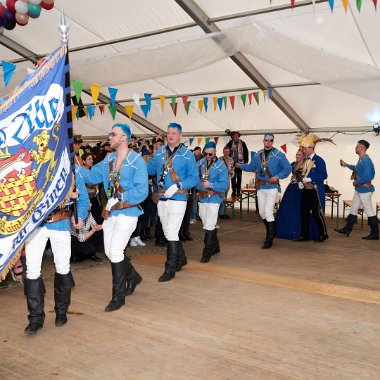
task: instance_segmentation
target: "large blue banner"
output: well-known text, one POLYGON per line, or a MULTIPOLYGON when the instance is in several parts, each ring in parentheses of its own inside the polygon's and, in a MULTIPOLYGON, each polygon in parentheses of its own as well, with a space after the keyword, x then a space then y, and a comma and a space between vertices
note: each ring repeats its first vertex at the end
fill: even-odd
POLYGON ((67 47, 63 45, 45 59, 42 65, 32 74, 27 77, 17 90, 0 105, 0 279, 4 277, 15 259, 15 255, 19 251, 26 239, 44 219, 67 196, 72 180, 68 135, 67 114, 71 106, 66 104, 65 74, 69 71, 65 61, 67 47))

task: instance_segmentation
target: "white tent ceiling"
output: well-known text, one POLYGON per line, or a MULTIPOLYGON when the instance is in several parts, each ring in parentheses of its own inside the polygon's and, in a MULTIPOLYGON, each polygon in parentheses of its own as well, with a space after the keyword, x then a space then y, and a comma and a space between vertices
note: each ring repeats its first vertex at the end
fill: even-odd
MULTIPOLYGON (((17 27, 0 35, 0 59, 17 62, 17 72, 9 86, 15 86, 24 74, 26 67, 33 68, 33 62, 54 49, 59 43, 58 24, 63 9, 70 26, 70 58, 72 79, 83 80, 88 90, 90 82, 101 84, 103 95, 108 96, 107 86, 118 87, 117 101, 123 106, 133 103, 131 95, 149 93, 153 95, 152 109, 147 118, 147 124, 141 111, 135 106, 134 134, 144 134, 163 129, 172 120, 182 124, 186 135, 223 135, 226 129, 237 129, 244 133, 255 134, 267 130, 279 132, 316 131, 368 131, 373 123, 380 120, 380 46, 378 42, 380 34, 379 11, 375 11, 372 0, 363 0, 361 12, 356 11, 355 1, 351 0, 346 14, 341 2, 336 1, 332 13, 327 0, 305 1, 297 1, 293 10, 287 0, 251 0, 110 0, 106 2, 98 0, 56 0, 54 10, 43 11, 39 19, 30 21, 26 27, 17 27), (189 95, 192 105, 188 116, 184 110, 182 99, 178 98, 178 114, 174 117, 168 98, 162 116, 156 107, 160 104, 157 95, 189 95), (240 94, 273 87, 273 100, 242 106, 240 94), (211 96, 237 95, 235 111, 228 105, 227 109, 214 111, 211 96), (200 113, 196 106, 197 100, 210 96, 209 111, 200 113)), ((93 119, 83 118, 74 122, 74 130, 85 136, 104 136, 114 121, 107 112, 101 117, 98 110, 93 119)), ((118 112, 115 121, 128 121, 126 113, 118 112)), ((82 99, 85 104, 92 104, 92 98, 84 93, 82 99)), ((0 96, 9 89, 0 88, 0 96)))

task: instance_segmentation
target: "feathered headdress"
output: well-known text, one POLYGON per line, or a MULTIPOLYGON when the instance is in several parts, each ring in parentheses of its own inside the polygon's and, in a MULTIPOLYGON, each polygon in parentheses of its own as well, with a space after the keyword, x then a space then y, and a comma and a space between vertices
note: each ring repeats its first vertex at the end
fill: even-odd
POLYGON ((297 137, 297 141, 299 145, 301 148, 306 147, 312 147, 314 148, 317 143, 327 141, 332 143, 335 145, 336 145, 331 138, 319 138, 317 135, 313 134, 307 134, 309 135, 305 135, 299 136, 297 137))

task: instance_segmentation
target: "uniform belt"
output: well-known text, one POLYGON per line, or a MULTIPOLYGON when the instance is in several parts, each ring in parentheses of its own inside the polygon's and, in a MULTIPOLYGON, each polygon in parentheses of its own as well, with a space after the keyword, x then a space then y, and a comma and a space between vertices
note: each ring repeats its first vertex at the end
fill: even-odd
POLYGON ((271 183, 268 181, 263 180, 259 179, 257 179, 255 183, 255 188, 257 189, 261 186, 265 186, 271 184, 277 184, 280 182, 278 181, 274 183, 271 183))
POLYGON ((370 189, 370 188, 372 184, 370 180, 368 183, 362 184, 354 184, 354 187, 365 187, 369 189, 370 189))
POLYGON ((203 198, 210 197, 214 195, 222 195, 225 193, 216 192, 215 190, 211 189, 207 190, 209 191, 205 191, 199 190, 198 193, 199 198, 203 198))
POLYGON ((45 222, 50 223, 52 223, 60 221, 65 219, 69 219, 71 215, 70 211, 68 211, 64 209, 60 209, 60 210, 51 213, 45 218, 45 222))
POLYGON ((102 211, 101 216, 104 220, 107 220, 110 214, 110 211, 118 210, 119 210, 136 207, 140 205, 138 204, 129 204, 128 202, 122 201, 120 201, 111 207, 111 210, 109 211, 104 207, 102 211))
MULTIPOLYGON (((188 194, 188 190, 180 189, 182 190, 178 190, 174 193, 177 194, 186 194, 186 195, 188 194)), ((164 195, 166 191, 167 190, 158 190, 158 194, 160 195, 164 195)))

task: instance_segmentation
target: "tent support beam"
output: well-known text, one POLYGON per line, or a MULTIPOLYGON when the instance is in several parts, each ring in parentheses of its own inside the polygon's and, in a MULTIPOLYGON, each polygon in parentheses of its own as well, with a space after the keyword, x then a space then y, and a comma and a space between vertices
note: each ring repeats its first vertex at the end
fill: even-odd
MULTIPOLYGON (((221 31, 208 17, 202 9, 192 0, 176 0, 177 3, 207 34, 221 31)), ((264 90, 272 86, 270 84, 253 65, 242 53, 237 53, 230 57, 239 67, 253 82, 257 84, 260 89, 264 90)), ((301 132, 308 133, 310 128, 306 123, 276 90, 273 90, 272 95, 272 100, 277 106, 297 127, 301 132)))
MULTIPOLYGON (((34 64, 36 64, 41 57, 36 54, 28 49, 22 46, 16 42, 3 35, 0 35, 0 44, 5 46, 9 49, 23 57, 34 64)), ((136 122, 152 132, 157 134, 166 135, 165 131, 136 114, 134 112, 131 119, 136 122)), ((117 102, 115 102, 116 107, 118 112, 124 116, 129 119, 129 118, 123 106, 122 106, 117 102)), ((110 98, 100 92, 98 100, 102 103, 109 104, 110 102, 110 98)), ((83 90, 83 92, 91 96, 91 92, 88 90, 83 90)))

